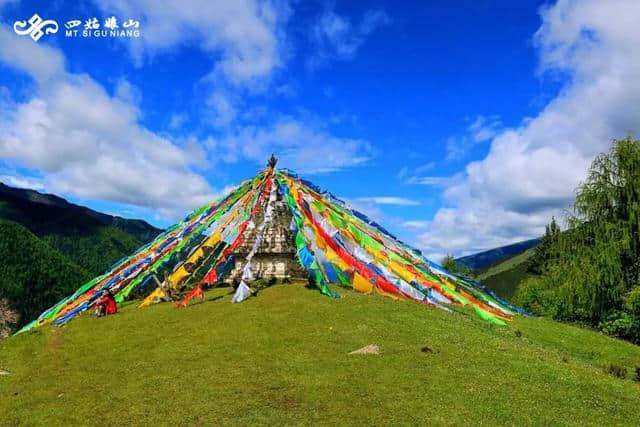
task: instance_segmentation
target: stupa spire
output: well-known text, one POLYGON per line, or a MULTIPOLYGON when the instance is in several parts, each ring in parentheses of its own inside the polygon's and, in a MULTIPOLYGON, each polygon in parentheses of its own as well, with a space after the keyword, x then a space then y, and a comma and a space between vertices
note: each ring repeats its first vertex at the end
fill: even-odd
POLYGON ((275 154, 271 154, 271 156, 268 161, 267 166, 271 169, 273 169, 275 166, 277 162, 277 158, 273 155, 275 154))

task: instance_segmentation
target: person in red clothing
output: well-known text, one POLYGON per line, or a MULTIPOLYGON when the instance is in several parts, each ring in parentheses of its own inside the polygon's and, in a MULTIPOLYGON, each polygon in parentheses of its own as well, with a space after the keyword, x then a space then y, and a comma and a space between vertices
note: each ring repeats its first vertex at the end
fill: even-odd
POLYGON ((100 317, 117 313, 117 304, 113 295, 109 290, 104 290, 100 299, 96 303, 96 316, 100 317))

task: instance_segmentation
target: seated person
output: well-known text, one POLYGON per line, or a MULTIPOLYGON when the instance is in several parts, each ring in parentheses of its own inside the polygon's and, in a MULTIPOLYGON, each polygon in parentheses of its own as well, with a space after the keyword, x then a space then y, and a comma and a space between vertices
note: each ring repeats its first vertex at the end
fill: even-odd
POLYGON ((100 317, 117 313, 117 305, 115 299, 113 295, 110 291, 105 289, 102 294, 102 297, 95 303, 96 309, 95 313, 97 317, 100 317))

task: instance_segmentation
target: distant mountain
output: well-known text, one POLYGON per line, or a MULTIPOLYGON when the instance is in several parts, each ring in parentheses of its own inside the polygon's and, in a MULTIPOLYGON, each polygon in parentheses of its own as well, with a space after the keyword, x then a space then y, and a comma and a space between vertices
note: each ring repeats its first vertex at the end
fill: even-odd
POLYGON ((501 261, 522 253, 535 246, 540 242, 540 239, 533 239, 524 241, 509 245, 496 248, 471 255, 457 258, 456 261, 467 266, 468 267, 473 270, 482 270, 501 261))
POLYGON ((19 314, 20 318, 18 325, 22 325, 36 317, 43 311, 93 277, 93 274, 76 264, 67 257, 36 236, 23 226, 12 221, 0 220, 0 278, 0 299, 8 300, 10 307, 19 314))
POLYGON ((19 326, 31 320, 44 310, 92 278, 102 273, 119 259, 130 254, 162 231, 141 220, 132 220, 97 212, 88 208, 70 203, 60 197, 31 190, 13 188, 0 183, 0 300, 7 299, 10 309, 20 315, 19 326))
POLYGON ((76 220, 81 219, 81 223, 85 226, 91 226, 97 224, 108 226, 113 226, 143 242, 149 241, 162 231, 142 220, 136 219, 128 219, 95 211, 86 207, 70 203, 58 196, 50 194, 44 194, 33 190, 13 188, 0 182, 0 216, 7 219, 11 216, 18 217, 12 220, 20 223, 29 222, 34 228, 47 230, 54 228, 66 230, 69 224, 78 225, 76 220), (3 201, 13 206, 13 210, 3 208, 3 201), (93 218, 93 222, 81 217, 93 218))
POLYGON ((13 188, 0 183, 0 219, 9 220, 22 225, 53 248, 65 255, 76 264, 95 275, 103 273, 109 266, 122 257, 129 254, 162 231, 141 220, 132 220, 97 212, 88 208, 70 203, 60 197, 31 190, 13 188))
POLYGON ((527 270, 529 259, 534 255, 535 247, 531 247, 523 252, 505 259, 501 260, 486 268, 476 271, 475 279, 495 292, 500 296, 511 301, 515 293, 520 282, 530 274, 527 270))

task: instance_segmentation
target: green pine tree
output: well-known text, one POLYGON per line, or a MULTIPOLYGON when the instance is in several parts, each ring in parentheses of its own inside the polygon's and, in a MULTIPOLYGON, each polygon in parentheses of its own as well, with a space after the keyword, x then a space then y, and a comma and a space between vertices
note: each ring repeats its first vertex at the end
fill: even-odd
POLYGON ((554 220, 548 227, 535 260, 531 266, 533 272, 539 275, 522 283, 518 290, 517 298, 526 308, 564 320, 577 321, 593 325, 608 333, 640 343, 640 141, 628 137, 613 142, 611 150, 596 157, 591 166, 586 180, 578 189, 572 212, 567 217, 568 232, 560 233, 554 220))

